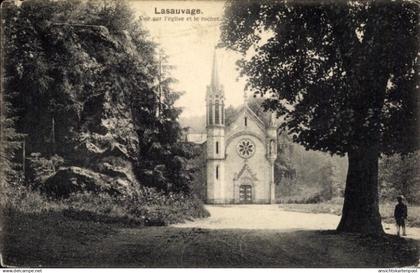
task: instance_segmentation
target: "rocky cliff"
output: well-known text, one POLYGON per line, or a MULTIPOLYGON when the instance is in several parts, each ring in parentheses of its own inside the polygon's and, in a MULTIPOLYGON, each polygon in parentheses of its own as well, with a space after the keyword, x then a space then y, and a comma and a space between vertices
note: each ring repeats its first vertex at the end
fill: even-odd
POLYGON ((43 60, 49 80, 48 85, 49 93, 39 94, 39 103, 29 105, 23 118, 19 123, 21 131, 27 133, 27 149, 29 154, 36 153, 45 158, 55 155, 62 157, 63 161, 58 168, 52 168, 49 177, 37 185, 44 191, 54 196, 61 197, 77 191, 101 191, 111 193, 131 194, 136 190, 137 184, 133 169, 138 153, 138 138, 133 121, 129 79, 120 75, 124 67, 124 61, 133 51, 134 46, 130 41, 127 34, 111 35, 105 27, 51 24, 45 27, 45 31, 39 42, 44 56, 43 60))

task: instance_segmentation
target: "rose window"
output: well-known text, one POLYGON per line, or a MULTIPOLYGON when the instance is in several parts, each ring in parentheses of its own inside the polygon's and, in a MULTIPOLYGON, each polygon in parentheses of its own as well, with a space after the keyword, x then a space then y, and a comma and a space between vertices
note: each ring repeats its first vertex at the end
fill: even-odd
POLYGON ((237 146, 237 151, 240 156, 244 158, 248 158, 252 156, 254 154, 255 150, 255 145, 251 140, 247 139, 244 139, 240 141, 237 146))

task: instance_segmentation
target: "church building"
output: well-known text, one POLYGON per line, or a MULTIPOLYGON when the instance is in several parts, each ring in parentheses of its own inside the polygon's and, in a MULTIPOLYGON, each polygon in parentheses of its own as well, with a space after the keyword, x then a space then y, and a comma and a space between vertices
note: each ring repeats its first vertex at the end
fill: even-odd
POLYGON ((207 86, 206 99, 206 126, 207 130, 206 151, 207 203, 213 204, 248 203, 275 203, 274 162, 277 156, 277 130, 273 118, 267 125, 251 110, 244 95, 244 102, 236 116, 229 124, 225 124, 225 115, 224 102, 225 98, 224 89, 219 80, 215 54, 214 59, 210 84, 207 86))

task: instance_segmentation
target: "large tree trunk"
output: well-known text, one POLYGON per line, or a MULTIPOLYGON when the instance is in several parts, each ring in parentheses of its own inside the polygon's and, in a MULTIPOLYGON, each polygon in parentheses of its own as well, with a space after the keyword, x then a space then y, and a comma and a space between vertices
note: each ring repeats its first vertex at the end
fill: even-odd
POLYGON ((381 222, 381 218, 379 213, 378 186, 378 160, 379 154, 378 149, 374 146, 364 148, 360 148, 348 153, 348 159, 349 163, 346 184, 344 204, 342 212, 342 218, 336 230, 340 232, 353 232, 367 234, 380 234, 384 233, 381 222))

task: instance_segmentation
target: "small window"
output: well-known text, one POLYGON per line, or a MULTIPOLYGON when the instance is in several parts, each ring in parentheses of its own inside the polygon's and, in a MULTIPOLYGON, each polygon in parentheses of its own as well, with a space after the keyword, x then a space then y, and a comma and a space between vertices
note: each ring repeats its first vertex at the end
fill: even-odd
POLYGON ((216 154, 220 153, 219 152, 219 143, 220 142, 216 141, 216 154))
POLYGON ((217 164, 216 169, 216 179, 220 178, 219 177, 219 167, 217 164))
POLYGON ((244 125, 247 126, 247 117, 245 117, 244 120, 244 125))

